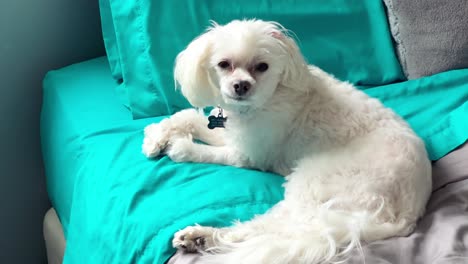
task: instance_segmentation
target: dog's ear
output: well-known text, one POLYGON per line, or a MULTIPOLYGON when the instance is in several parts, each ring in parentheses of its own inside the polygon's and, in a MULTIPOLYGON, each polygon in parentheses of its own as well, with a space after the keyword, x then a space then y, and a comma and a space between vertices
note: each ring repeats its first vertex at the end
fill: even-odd
POLYGON ((307 63, 304 58, 300 51, 298 46, 291 36, 289 36, 284 33, 285 29, 281 27, 281 29, 275 29, 269 33, 270 35, 278 40, 285 53, 287 57, 286 66, 283 73, 281 84, 287 87, 298 89, 306 89, 304 83, 304 79, 307 75, 308 69, 307 63))
POLYGON ((174 77, 177 85, 178 84, 182 93, 193 106, 198 107, 203 107, 216 105, 214 101, 218 91, 212 84, 210 81, 209 62, 211 51, 213 34, 211 29, 194 40, 177 56, 174 71, 174 77))

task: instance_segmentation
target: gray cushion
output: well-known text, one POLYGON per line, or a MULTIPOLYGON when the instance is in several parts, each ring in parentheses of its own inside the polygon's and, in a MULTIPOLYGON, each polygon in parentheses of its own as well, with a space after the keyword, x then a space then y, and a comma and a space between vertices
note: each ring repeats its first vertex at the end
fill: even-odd
POLYGON ((409 80, 453 69, 468 68, 468 0, 384 0, 388 10, 389 18, 392 34, 396 43, 397 51, 404 71, 409 80))

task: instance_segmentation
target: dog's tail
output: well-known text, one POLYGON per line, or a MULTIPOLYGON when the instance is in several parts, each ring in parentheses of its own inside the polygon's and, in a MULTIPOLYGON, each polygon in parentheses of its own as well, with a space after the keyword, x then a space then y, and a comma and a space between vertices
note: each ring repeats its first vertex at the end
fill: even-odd
POLYGON ((413 226, 404 220, 390 223, 377 223, 375 214, 367 212, 349 212, 332 209, 323 205, 317 212, 313 219, 303 220, 304 224, 300 224, 300 218, 291 223, 279 222, 276 230, 265 230, 261 235, 253 236, 241 242, 232 243, 218 238, 219 246, 214 250, 215 254, 207 254, 203 256, 201 263, 226 264, 285 264, 338 263, 344 261, 351 251, 356 250, 362 254, 361 241, 372 241, 398 235, 405 235, 411 231, 413 226))

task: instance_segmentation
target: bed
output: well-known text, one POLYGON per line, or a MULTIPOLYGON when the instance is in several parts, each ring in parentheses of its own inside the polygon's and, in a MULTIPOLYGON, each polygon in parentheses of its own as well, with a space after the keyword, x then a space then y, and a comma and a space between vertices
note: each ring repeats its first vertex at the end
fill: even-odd
POLYGON ((464 0, 454 0, 441 5, 438 0, 415 1, 394 0, 338 1, 264 1, 260 4, 249 0, 223 1, 129 1, 99 0, 106 56, 83 62, 49 72, 44 80, 41 120, 41 137, 48 192, 53 207, 44 218, 44 233, 50 263, 163 263, 178 264, 197 263, 197 254, 178 254, 171 244, 173 233, 189 225, 229 226, 235 220, 243 221, 265 212, 283 198, 283 178, 275 174, 212 164, 175 163, 165 156, 147 160, 141 153, 144 127, 190 105, 174 87, 172 69, 176 55, 213 20, 222 23, 243 17, 278 21, 297 35, 300 48, 307 60, 339 78, 355 84, 369 95, 379 99, 405 119, 425 142, 429 157, 433 162, 433 192, 426 215, 411 236, 379 241, 363 246, 363 254, 354 251, 347 263, 468 263, 468 147, 465 143, 468 137, 468 77, 466 30, 464 0))
MULTIPOLYGON (((229 225, 233 219, 246 220, 256 214, 261 214, 281 199, 283 179, 277 175, 219 165, 174 163, 164 156, 150 161, 141 154, 142 129, 148 124, 161 121, 165 116, 138 119, 134 120, 118 95, 118 84, 112 77, 106 57, 101 57, 47 73, 44 83, 44 93, 41 123, 41 136, 48 191, 53 207, 46 215, 44 221, 44 231, 50 263, 69 263, 197 263, 197 254, 176 254, 170 243, 171 235, 179 229, 195 223, 219 226, 229 225)), ((369 244, 363 247, 364 256, 355 251, 348 263, 361 263, 365 259, 366 263, 468 263, 468 145, 459 147, 433 164, 434 191, 426 215, 420 222, 415 232, 408 237, 394 238, 369 244)))

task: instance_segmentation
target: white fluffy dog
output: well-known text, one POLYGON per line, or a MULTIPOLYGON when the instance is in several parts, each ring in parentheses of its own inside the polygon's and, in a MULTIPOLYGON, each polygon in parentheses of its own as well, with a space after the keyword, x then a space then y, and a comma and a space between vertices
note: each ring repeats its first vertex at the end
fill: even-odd
POLYGON ((275 172, 286 177, 284 199, 265 214, 227 228, 191 226, 175 234, 173 245, 180 250, 203 253, 203 260, 212 263, 323 263, 343 260, 348 252, 366 242, 397 236, 405 236, 412 232, 418 219, 423 215, 431 190, 431 168, 423 142, 402 119, 375 99, 369 97, 348 83, 340 81, 316 67, 307 64, 294 41, 278 23, 255 20, 233 21, 223 26, 215 24, 191 43, 178 55, 175 68, 175 77, 184 95, 194 107, 221 106, 227 118, 225 128, 207 129, 207 117, 195 110, 184 110, 159 123, 146 126, 143 151, 149 158, 165 153, 176 162, 199 162, 223 164, 275 172), (195 138, 208 144, 194 143, 195 138))

